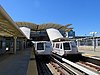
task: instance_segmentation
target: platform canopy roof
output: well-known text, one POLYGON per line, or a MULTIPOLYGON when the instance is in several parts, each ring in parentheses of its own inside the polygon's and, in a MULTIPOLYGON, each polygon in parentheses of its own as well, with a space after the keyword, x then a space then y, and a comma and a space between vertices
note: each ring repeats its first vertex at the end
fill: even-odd
POLYGON ((31 29, 33 31, 39 31, 44 30, 50 28, 54 28, 59 30, 63 30, 67 32, 73 29, 74 28, 70 28, 68 27, 72 24, 68 24, 64 26, 63 26, 59 24, 49 23, 37 25, 39 24, 37 24, 26 22, 16 22, 16 24, 20 27, 27 27, 31 29))
POLYGON ((16 24, 6 12, 0 5, 0 36, 12 37, 16 36, 17 37, 25 37, 21 30, 19 28, 16 24))

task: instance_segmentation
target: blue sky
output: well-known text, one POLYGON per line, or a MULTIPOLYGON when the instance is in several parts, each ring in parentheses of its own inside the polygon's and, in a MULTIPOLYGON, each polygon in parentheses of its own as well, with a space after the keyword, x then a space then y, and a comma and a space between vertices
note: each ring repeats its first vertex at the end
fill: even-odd
POLYGON ((88 33, 94 31, 99 33, 96 35, 100 36, 100 0, 0 0, 0 4, 6 11, 14 21, 21 21, 30 22, 38 24, 49 23, 55 23, 63 25, 70 24, 72 24, 71 28, 72 27, 73 27, 75 32, 76 32, 76 35, 91 35, 88 33))

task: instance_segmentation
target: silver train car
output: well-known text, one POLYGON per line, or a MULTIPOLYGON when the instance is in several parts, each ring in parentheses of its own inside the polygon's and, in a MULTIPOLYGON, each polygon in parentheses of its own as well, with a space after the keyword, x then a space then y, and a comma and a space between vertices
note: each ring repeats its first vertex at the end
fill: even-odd
POLYGON ((53 42, 52 44, 53 48, 53 51, 51 52, 58 54, 56 55, 65 56, 80 56, 81 55, 78 51, 77 47, 74 41, 61 41, 57 42, 53 42))
POLYGON ((76 56, 77 57, 81 55, 78 51, 77 47, 74 41, 73 41, 68 38, 63 37, 61 33, 60 34, 59 30, 52 28, 46 30, 50 40, 52 42, 52 46, 53 48, 52 53, 54 53, 58 55, 64 57, 62 56, 70 58, 69 57, 69 56, 74 57, 76 56))
POLYGON ((45 56, 51 55, 53 47, 52 49, 52 47, 51 42, 47 41, 36 41, 35 43, 34 41, 34 46, 36 55, 40 56, 38 55, 42 56, 40 55, 45 56))

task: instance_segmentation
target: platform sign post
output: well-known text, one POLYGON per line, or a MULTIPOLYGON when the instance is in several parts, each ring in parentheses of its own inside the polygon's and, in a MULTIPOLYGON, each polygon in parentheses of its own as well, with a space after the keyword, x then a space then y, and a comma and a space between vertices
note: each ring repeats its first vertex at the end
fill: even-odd
POLYGON ((16 45, 17 41, 16 43, 17 37, 14 37, 14 54, 16 54, 16 45))

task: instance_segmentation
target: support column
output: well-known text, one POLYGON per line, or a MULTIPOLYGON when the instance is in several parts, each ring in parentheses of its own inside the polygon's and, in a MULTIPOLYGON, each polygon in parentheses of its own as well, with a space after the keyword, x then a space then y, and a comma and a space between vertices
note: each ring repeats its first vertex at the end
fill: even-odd
POLYGON ((80 44, 80 40, 77 40, 77 45, 79 48, 80 44))
POLYGON ((16 54, 16 45, 17 41, 16 43, 17 37, 14 37, 14 54, 16 54))
POLYGON ((92 46, 94 46, 94 40, 92 38, 92 46))
POLYGON ((21 50, 24 50, 24 39, 22 39, 21 48, 21 50))
POLYGON ((96 46, 98 46, 98 39, 96 39, 96 46))
POLYGON ((95 51, 96 47, 96 41, 94 37, 93 38, 92 43, 93 47, 93 51, 95 51))
POLYGON ((24 44, 25 47, 23 48, 27 48, 27 41, 26 43, 27 40, 25 38, 24 42, 25 46, 24 44))

